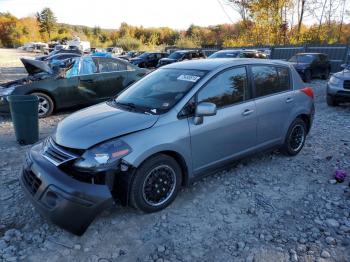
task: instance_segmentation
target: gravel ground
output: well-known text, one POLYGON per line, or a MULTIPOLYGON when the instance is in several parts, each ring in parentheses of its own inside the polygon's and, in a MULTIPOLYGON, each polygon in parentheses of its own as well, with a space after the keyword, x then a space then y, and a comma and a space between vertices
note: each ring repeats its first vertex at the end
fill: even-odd
MULTIPOLYGON (((327 107, 325 100, 325 81, 316 80, 311 83, 316 95, 316 114, 315 121, 304 148, 298 156, 292 158, 283 156, 276 151, 258 154, 238 162, 232 167, 208 177, 181 191, 173 204, 161 212, 152 214, 142 214, 130 208, 116 206, 100 215, 81 238, 64 231, 40 217, 23 194, 18 181, 19 174, 25 152, 30 146, 20 146, 16 144, 10 119, 6 117, 0 118, 0 174, 2 181, 0 188, 0 261, 49 261, 83 261, 256 261, 350 261, 350 194, 347 190, 350 178, 340 184, 332 180, 335 169, 343 169, 350 173, 350 106, 342 106, 335 108, 327 107)), ((53 132, 56 125, 67 113, 40 120, 40 140, 53 132)), ((2 73, 2 80, 7 77, 2 73)), ((0 65, 1 72, 5 69, 0 65)))

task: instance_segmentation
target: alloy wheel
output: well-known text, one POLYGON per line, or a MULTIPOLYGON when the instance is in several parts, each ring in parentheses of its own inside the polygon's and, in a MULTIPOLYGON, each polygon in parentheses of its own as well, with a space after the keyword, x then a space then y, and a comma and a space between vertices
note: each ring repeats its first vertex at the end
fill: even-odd
POLYGON ((49 112, 50 108, 50 104, 48 100, 44 97, 40 96, 38 96, 39 102, 38 107, 38 111, 39 117, 42 116, 46 115, 49 112))
POLYGON ((304 143, 305 139, 305 130, 303 126, 299 124, 294 126, 290 134, 289 141, 289 145, 292 150, 296 152, 300 150, 302 147, 304 143))
POLYGON ((169 200, 174 192, 176 185, 176 175, 174 169, 167 165, 162 165, 154 168, 149 172, 144 181, 142 191, 143 197, 146 203, 154 207, 159 206, 169 200))

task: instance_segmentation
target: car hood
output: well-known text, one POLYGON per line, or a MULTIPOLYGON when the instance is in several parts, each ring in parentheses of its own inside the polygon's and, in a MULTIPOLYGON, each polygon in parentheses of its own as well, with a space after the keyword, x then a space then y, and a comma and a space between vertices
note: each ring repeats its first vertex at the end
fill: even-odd
POLYGON ((348 69, 344 69, 344 70, 333 74, 333 76, 334 76, 341 79, 345 80, 349 80, 350 78, 350 70, 348 69))
POLYGON ((44 62, 42 61, 24 58, 19 59, 21 60, 25 68, 29 75, 32 75, 44 72, 49 74, 53 74, 53 72, 51 68, 44 62))
POLYGON ((164 58, 160 59, 160 62, 167 63, 172 63, 177 61, 178 60, 167 58, 164 58))
POLYGON ((108 103, 103 103, 87 108, 72 114, 59 123, 53 138, 57 144, 65 147, 77 149, 87 149, 97 144, 113 138, 146 129, 152 127, 157 121, 159 117, 158 115, 151 115, 140 113, 125 111, 121 109, 110 106, 108 103))
POLYGON ((143 61, 143 59, 139 58, 132 58, 128 61, 132 62, 136 62, 143 61))
POLYGON ((306 68, 310 66, 310 64, 308 63, 295 62, 291 62, 292 65, 296 68, 306 68))

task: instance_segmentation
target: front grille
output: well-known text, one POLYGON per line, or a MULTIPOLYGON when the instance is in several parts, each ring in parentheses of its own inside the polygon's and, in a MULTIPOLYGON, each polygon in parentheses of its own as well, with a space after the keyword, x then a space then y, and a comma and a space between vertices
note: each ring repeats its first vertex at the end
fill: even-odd
POLYGON ((350 91, 350 80, 344 80, 344 84, 343 85, 344 89, 349 89, 350 91))
POLYGON ((58 145, 50 138, 44 142, 44 146, 43 155, 46 159, 55 165, 58 166, 62 164, 77 158, 77 155, 74 154, 67 151, 67 150, 62 147, 58 145))
POLYGON ((35 195, 39 188, 42 182, 32 171, 24 170, 23 172, 23 176, 25 184, 27 188, 33 196, 34 195, 35 195))

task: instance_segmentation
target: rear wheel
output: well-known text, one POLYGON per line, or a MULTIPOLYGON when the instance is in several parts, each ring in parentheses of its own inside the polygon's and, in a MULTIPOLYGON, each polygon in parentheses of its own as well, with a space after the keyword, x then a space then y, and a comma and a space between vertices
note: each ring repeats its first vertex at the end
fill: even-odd
POLYGON ((43 93, 37 92, 33 93, 30 95, 35 95, 37 96, 39 100, 38 111, 39 118, 44 118, 50 116, 53 112, 54 108, 54 104, 52 99, 47 95, 43 93))
POLYGON ((338 105, 338 103, 335 98, 330 95, 327 95, 327 105, 331 107, 334 107, 338 105))
POLYGON ((131 204, 136 208, 147 213, 159 211, 171 204, 176 197, 181 184, 182 175, 180 166, 174 159, 166 155, 160 154, 152 157, 145 161, 137 170, 131 186, 130 194, 131 204))
POLYGON ((306 124, 302 119, 298 118, 293 121, 293 122, 290 126, 284 143, 282 147, 282 152, 285 154, 289 156, 294 156, 298 154, 304 146, 307 132, 307 129, 306 124))

